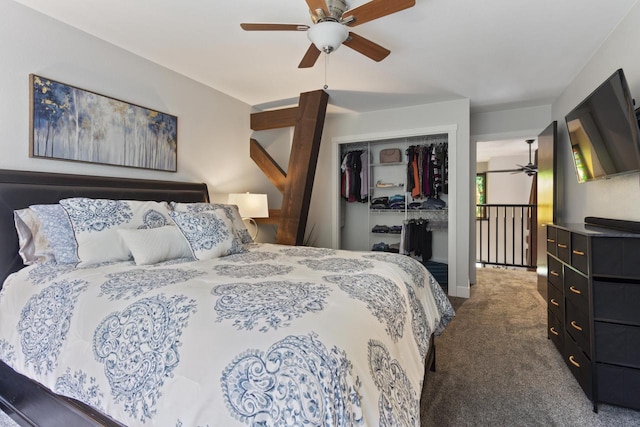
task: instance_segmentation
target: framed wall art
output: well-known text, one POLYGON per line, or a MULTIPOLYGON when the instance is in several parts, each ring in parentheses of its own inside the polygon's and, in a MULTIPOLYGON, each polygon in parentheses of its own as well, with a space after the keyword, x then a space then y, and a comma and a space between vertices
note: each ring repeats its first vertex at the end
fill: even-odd
POLYGON ((30 157, 56 159, 177 172, 177 117, 72 86, 43 77, 30 74, 30 157))

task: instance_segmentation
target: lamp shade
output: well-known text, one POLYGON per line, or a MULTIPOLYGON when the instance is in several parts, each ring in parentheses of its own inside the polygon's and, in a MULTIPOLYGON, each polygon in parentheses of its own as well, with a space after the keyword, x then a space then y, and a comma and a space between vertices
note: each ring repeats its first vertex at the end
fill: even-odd
POLYGON ((245 193, 231 193, 228 197, 228 203, 233 204, 238 206, 240 215, 243 218, 265 218, 269 217, 267 194, 245 193))
POLYGON ((330 53, 338 49, 341 44, 349 37, 349 31, 345 26, 337 22, 331 21, 325 21, 323 22, 319 22, 311 27, 307 32, 309 40, 315 45, 317 49, 326 53, 330 53))

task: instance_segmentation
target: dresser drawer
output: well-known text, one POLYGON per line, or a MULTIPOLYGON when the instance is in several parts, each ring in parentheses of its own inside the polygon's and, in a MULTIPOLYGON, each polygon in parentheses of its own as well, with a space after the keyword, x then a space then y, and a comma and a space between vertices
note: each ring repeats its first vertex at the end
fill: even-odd
POLYGON ((640 370, 597 363, 597 392, 598 400, 603 402, 616 404, 636 409, 640 409, 640 370))
POLYGON ((589 399, 592 400, 592 369, 590 360, 580 349, 568 334, 565 337, 565 352, 564 354, 565 362, 589 399))
POLYGON ((595 332, 594 338, 595 342, 596 361, 635 367, 640 369, 640 327, 602 322, 594 322, 595 332))
POLYGON ((616 276, 633 279, 640 279, 640 238, 594 238, 592 240, 592 274, 597 275, 616 276))
POLYGON ((548 338, 551 339, 554 344, 560 353, 563 354, 564 350, 564 338, 565 334, 563 325, 563 321, 559 320, 551 311, 548 311, 548 338))
POLYGON ((565 230, 557 229, 557 257, 561 260, 568 264, 572 263, 571 262, 571 233, 565 230))
POLYGON ((588 275, 588 238, 583 235, 573 233, 571 239, 571 265, 578 270, 588 275))
POLYGON ((551 226, 547 226, 547 252, 550 253, 555 256, 557 255, 557 230, 556 228, 551 226))
POLYGON ((593 280, 593 294, 594 318, 600 320, 613 320, 625 323, 631 323, 640 326, 640 283, 630 283, 610 281, 605 281, 593 280))
MULTIPOLYGON (((552 285, 547 286, 548 309, 556 318, 561 319, 564 323, 564 300, 562 292, 552 285)), ((563 329, 565 328, 561 328, 560 331, 563 329)))
POLYGON ((589 312, 589 294, 588 279, 573 270, 567 267, 564 272, 564 293, 566 298, 570 301, 575 304, 576 307, 586 314, 589 312))
POLYGON ((548 281, 557 288, 561 291, 563 288, 563 269, 562 265, 559 261, 552 257, 548 256, 547 258, 548 266, 548 281))
POLYGON ((565 324, 565 330, 572 336, 576 343, 580 346, 587 356, 590 356, 590 330, 588 314, 577 308, 574 304, 567 300, 565 306, 566 313, 565 324))

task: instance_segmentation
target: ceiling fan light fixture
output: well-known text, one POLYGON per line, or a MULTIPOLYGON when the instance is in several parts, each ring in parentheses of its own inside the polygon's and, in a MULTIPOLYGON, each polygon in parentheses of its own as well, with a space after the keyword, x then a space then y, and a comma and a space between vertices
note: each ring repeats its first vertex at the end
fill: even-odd
POLYGON ((349 32, 345 26, 335 21, 322 21, 312 26, 307 32, 309 40, 320 50, 328 54, 338 49, 341 44, 348 38, 349 32))

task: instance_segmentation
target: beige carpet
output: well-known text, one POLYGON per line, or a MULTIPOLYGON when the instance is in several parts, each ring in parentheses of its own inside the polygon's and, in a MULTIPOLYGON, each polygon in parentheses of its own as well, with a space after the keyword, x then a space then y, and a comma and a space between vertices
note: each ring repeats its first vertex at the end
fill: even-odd
POLYGON ((452 298, 457 316, 437 340, 437 371, 429 373, 422 397, 421 419, 424 426, 640 426, 640 412, 604 404, 599 405, 599 414, 593 412, 591 403, 585 396, 546 334, 546 303, 536 290, 536 273, 523 271, 491 268, 478 269, 477 282, 471 289, 471 297, 467 300, 452 298))

